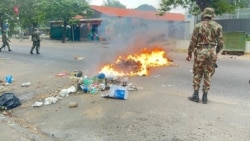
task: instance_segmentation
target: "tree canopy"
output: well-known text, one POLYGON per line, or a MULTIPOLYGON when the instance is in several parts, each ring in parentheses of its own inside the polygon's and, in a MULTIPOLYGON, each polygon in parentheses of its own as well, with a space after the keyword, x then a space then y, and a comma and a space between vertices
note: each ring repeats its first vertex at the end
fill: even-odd
POLYGON ((141 5, 134 9, 138 10, 149 11, 157 11, 157 9, 151 5, 146 4, 142 4, 144 5, 141 5))
POLYGON ((77 15, 81 15, 85 17, 86 17, 89 15, 91 15, 92 11, 89 7, 88 3, 84 0, 41 0, 38 4, 37 2, 35 7, 36 17, 39 22, 40 21, 49 20, 47 19, 54 20, 63 21, 63 31, 62 42, 65 42, 66 32, 66 27, 69 23, 70 21, 74 20, 73 16, 74 17, 77 15))
MULTIPOLYGON (((81 15, 85 17, 91 16, 92 12, 87 2, 87 0, 1 0, 0 3, 0 18, 1 30, 4 30, 5 21, 7 21, 11 24, 10 29, 10 30, 14 30, 13 28, 17 26, 17 25, 22 27, 23 28, 28 28, 26 27, 32 28, 36 27, 45 23, 49 23, 47 22, 51 20, 63 21, 64 30, 66 29, 66 25, 71 23, 76 15, 81 15)), ((63 33, 63 41, 65 41, 65 34, 67 33, 63 33)))
POLYGON ((104 0, 104 6, 107 6, 119 8, 125 8, 127 7, 120 2, 121 1, 115 0, 104 0))
POLYGON ((161 15, 168 11, 169 11, 173 8, 180 6, 189 10, 189 14, 190 13, 193 15, 197 15, 207 7, 211 7, 215 9, 215 13, 219 15, 223 14, 224 13, 231 13, 235 12, 235 9, 240 7, 244 7, 248 6, 249 2, 249 0, 161 0, 160 8, 158 10, 160 14, 161 15))

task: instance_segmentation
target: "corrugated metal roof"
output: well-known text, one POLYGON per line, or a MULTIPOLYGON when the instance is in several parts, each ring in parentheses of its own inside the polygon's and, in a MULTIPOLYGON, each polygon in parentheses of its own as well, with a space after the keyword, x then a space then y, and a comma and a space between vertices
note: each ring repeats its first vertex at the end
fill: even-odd
POLYGON ((162 16, 158 16, 157 13, 158 12, 150 11, 146 11, 131 9, 119 8, 103 6, 99 6, 91 5, 90 7, 94 10, 99 12, 108 16, 124 17, 141 18, 147 20, 153 20, 170 21, 184 21, 185 19, 185 15, 178 13, 166 13, 166 14, 162 16))

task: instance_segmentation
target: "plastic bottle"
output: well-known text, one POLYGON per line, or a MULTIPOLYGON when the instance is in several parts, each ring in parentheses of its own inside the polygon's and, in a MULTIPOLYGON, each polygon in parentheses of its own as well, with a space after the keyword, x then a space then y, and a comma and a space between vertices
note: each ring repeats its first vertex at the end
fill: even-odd
POLYGON ((23 87, 27 87, 31 85, 31 83, 29 82, 25 82, 24 84, 23 82, 21 86, 23 87))

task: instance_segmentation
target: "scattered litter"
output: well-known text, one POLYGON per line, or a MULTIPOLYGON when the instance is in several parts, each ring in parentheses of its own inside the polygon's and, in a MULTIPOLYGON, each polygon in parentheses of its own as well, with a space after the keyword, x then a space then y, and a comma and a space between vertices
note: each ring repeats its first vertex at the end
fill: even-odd
POLYGON ((126 88, 122 86, 115 85, 111 85, 110 88, 109 93, 105 95, 102 95, 103 97, 108 98, 108 97, 120 99, 127 99, 128 97, 128 92, 126 88))
POLYGON ((12 75, 7 75, 5 78, 5 82, 9 84, 13 82, 13 78, 12 75))
POLYGON ((73 108, 78 107, 78 103, 76 102, 69 102, 69 108, 73 108))
POLYGON ((76 70, 74 70, 72 74, 72 76, 78 77, 82 77, 82 71, 76 70))
MULTIPOLYGON (((83 75, 82 71, 72 71, 74 72, 70 74, 71 81, 73 79, 77 86, 78 87, 72 86, 68 88, 61 89, 56 95, 50 96, 46 98, 43 98, 43 100, 36 101, 32 106, 35 107, 39 107, 45 105, 49 105, 57 103, 59 99, 60 100, 64 98, 63 97, 69 96, 69 94, 74 93, 78 91, 82 91, 93 95, 97 94, 101 91, 106 91, 107 89, 108 93, 106 94, 101 94, 101 96, 119 99, 127 99, 128 97, 128 91, 136 91, 144 88, 139 88, 135 85, 131 83, 128 83, 129 78, 125 76, 126 77, 118 77, 114 75, 111 76, 111 75, 107 77, 107 75, 103 73, 100 73, 95 76, 91 77, 86 76, 88 75, 83 75)), ((71 102, 67 105, 71 108, 76 107, 78 107, 78 103, 76 102, 71 102)), ((64 72, 60 73, 56 76, 65 76, 69 74, 65 72, 64 72)))
POLYGON ((39 107, 43 105, 43 102, 40 102, 38 101, 36 102, 31 106, 35 107, 39 107))
POLYGON ((155 75, 155 77, 160 77, 160 75, 155 75))
POLYGON ((62 97, 69 96, 70 93, 74 93, 78 90, 74 87, 76 86, 72 86, 67 89, 62 89, 59 93, 60 96, 62 97))
POLYGON ((127 90, 130 91, 137 91, 138 90, 137 86, 131 83, 129 83, 127 87, 127 90))
POLYGON ((76 60, 84 60, 85 58, 84 57, 76 56, 73 58, 76 60))
POLYGON ((21 86, 23 87, 27 87, 31 85, 31 82, 24 82, 26 83, 22 83, 21 86))
POLYGON ((69 96, 68 90, 66 89, 62 89, 59 93, 59 95, 63 97, 68 96, 69 96))
POLYGON ((63 73, 59 73, 55 76, 59 77, 63 77, 69 74, 65 72, 61 72, 63 73))
POLYGON ((56 104, 54 103, 56 103, 58 99, 55 97, 50 96, 50 97, 45 98, 44 101, 44 105, 56 104))
POLYGON ((0 105, 1 109, 11 109, 21 105, 21 100, 20 102, 19 98, 16 97, 14 93, 5 93, 1 95, 0 98, 0 105))
POLYGON ((4 116, 11 116, 12 113, 9 111, 4 110, 2 113, 4 116))

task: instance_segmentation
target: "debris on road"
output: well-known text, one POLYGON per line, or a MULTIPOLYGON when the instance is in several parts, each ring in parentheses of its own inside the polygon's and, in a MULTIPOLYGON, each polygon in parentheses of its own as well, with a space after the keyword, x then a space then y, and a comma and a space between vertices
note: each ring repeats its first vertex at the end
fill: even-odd
POLYGON ((58 103, 57 102, 58 100, 59 99, 53 96, 49 96, 51 97, 48 97, 44 99, 44 103, 42 104, 47 105, 58 103))
POLYGON ((76 102, 69 102, 69 108, 73 108, 78 107, 78 103, 76 102))
POLYGON ((68 73, 66 72, 62 72, 55 75, 58 77, 63 77, 68 75, 68 73))
POLYGON ((76 86, 72 86, 67 89, 62 89, 59 93, 60 96, 62 97, 69 96, 70 93, 74 93, 78 90, 74 87, 76 86))
POLYGON ((35 102, 32 106, 35 107, 39 107, 43 105, 43 102, 39 101, 35 102))
POLYGON ((102 95, 103 97, 108 98, 108 97, 120 99, 124 99, 124 100, 128 98, 128 91, 125 87, 117 85, 111 85, 110 88, 109 93, 105 95, 102 95))
POLYGON ((20 85, 23 87, 27 87, 31 85, 31 82, 25 82, 20 85))
POLYGON ((73 58, 76 60, 81 60, 79 61, 86 59, 84 57, 76 56, 73 58))
POLYGON ((13 82, 14 80, 12 75, 7 75, 5 78, 5 83, 6 81, 5 85, 7 85, 13 82))
POLYGON ((21 102, 18 97, 16 97, 14 93, 2 93, 4 94, 0 95, 0 109, 5 109, 9 110, 7 109, 12 109, 21 105, 21 102))

